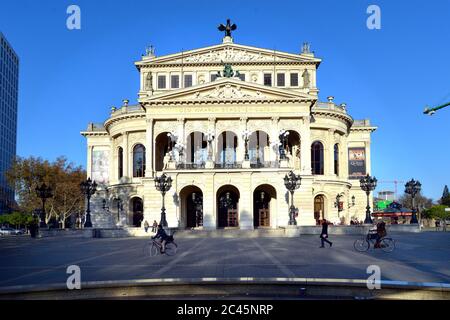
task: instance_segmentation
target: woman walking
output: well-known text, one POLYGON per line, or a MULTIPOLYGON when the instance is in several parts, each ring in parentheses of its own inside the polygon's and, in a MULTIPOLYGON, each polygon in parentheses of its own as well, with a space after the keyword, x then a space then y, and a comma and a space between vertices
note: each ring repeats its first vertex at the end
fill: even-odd
POLYGON ((327 220, 325 218, 322 222, 322 231, 320 235, 321 243, 320 249, 325 247, 324 244, 326 241, 332 248, 332 242, 331 242, 327 239, 328 237, 328 224, 329 224, 327 220))

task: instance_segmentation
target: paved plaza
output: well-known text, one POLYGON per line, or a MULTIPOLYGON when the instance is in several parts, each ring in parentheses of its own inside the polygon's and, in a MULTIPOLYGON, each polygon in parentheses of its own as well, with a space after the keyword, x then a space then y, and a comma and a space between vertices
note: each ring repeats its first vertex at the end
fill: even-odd
POLYGON ((33 284, 65 283, 67 278, 66 269, 69 265, 80 265, 82 281, 128 280, 153 278, 248 277, 307 277, 364 279, 368 277, 366 270, 369 265, 380 265, 383 280, 394 280, 450 283, 450 232, 424 232, 419 234, 405 233, 390 234, 396 239, 397 249, 391 253, 386 253, 380 250, 371 250, 365 253, 356 252, 353 248, 353 241, 360 236, 346 235, 332 236, 333 247, 321 249, 318 236, 305 235, 295 238, 176 238, 180 251, 174 256, 161 256, 151 257, 143 255, 143 247, 147 239, 143 238, 119 238, 89 239, 62 237, 34 239, 24 236, 0 238, 0 287, 33 284))

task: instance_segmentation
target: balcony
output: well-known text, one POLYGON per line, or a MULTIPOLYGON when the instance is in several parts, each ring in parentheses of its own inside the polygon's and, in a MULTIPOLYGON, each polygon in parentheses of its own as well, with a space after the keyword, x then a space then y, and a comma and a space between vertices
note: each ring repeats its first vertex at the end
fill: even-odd
MULTIPOLYGON (((176 170, 203 170, 207 167, 205 162, 201 162, 197 163, 176 163, 176 170)), ((245 169, 242 162, 232 162, 228 163, 214 163, 214 167, 209 169, 245 169)), ((250 169, 278 168, 280 168, 279 162, 275 161, 269 162, 254 162, 250 163, 250 169)))

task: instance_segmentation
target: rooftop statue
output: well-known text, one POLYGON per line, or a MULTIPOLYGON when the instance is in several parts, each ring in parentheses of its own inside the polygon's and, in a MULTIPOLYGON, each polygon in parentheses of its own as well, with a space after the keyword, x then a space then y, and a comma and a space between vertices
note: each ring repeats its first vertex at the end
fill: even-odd
POLYGON ((230 19, 227 19, 227 24, 225 25, 221 24, 218 26, 218 30, 221 31, 225 31, 225 37, 231 37, 231 31, 233 31, 237 29, 237 25, 235 24, 233 24, 231 25, 230 19))

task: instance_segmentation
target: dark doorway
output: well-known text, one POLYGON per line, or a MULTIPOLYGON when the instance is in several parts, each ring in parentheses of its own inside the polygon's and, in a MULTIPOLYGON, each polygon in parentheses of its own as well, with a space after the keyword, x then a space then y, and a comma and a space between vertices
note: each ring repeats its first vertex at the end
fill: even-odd
POLYGON ((143 212, 143 203, 142 199, 138 198, 133 198, 132 202, 133 216, 133 226, 136 227, 141 227, 142 222, 144 217, 143 212))
POLYGON ((238 206, 239 208, 239 192, 235 187, 231 186, 223 186, 218 192, 217 202, 218 212, 218 228, 234 227, 238 227, 239 225, 238 206))
POLYGON ((316 225, 320 225, 325 215, 325 202, 324 197, 323 195, 319 195, 314 198, 314 217, 316 221, 316 225))
POLYGON ((188 195, 186 201, 186 228, 192 228, 199 227, 203 226, 203 195, 201 191, 193 192, 188 195))
POLYGON ((271 202, 276 198, 276 191, 272 186, 268 185, 262 185, 255 189, 253 196, 253 224, 255 228, 262 227, 270 227, 271 209, 270 211, 271 206, 271 202))

